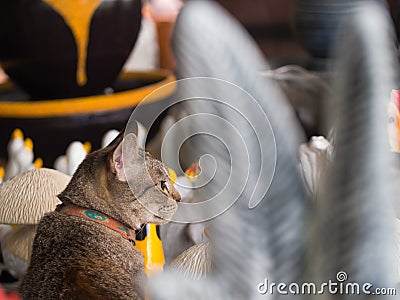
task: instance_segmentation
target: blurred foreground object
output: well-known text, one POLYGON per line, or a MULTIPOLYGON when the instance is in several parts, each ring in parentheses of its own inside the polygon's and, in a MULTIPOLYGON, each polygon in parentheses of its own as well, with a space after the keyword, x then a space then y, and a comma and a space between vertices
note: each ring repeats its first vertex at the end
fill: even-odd
POLYGON ((303 177, 306 188, 311 198, 314 200, 317 198, 317 192, 320 187, 322 176, 326 172, 326 168, 333 155, 333 147, 328 140, 321 136, 315 136, 311 138, 309 142, 304 144, 300 145, 299 149, 300 171, 303 177))
MULTIPOLYGON (((342 39, 338 40, 337 70, 334 87, 335 107, 332 111, 335 131, 335 154, 321 190, 321 202, 314 205, 304 192, 300 176, 296 170, 298 148, 304 139, 291 107, 273 83, 258 75, 260 70, 268 67, 249 37, 218 5, 211 1, 188 1, 178 18, 174 41, 179 79, 200 76, 225 80, 239 86, 252 95, 267 116, 273 130, 277 151, 275 175, 265 198, 253 209, 249 211, 249 202, 255 189, 243 189, 237 202, 210 222, 213 271, 206 280, 194 281, 172 273, 165 273, 151 281, 151 299, 259 299, 262 292, 256 288, 264 279, 271 283, 299 284, 306 282, 343 282, 342 277, 337 277, 340 271, 347 272, 350 283, 370 283, 374 287, 394 288, 396 283, 396 268, 394 218, 389 195, 395 195, 395 178, 388 176, 391 164, 388 150, 385 112, 387 95, 393 86, 397 66, 386 13, 381 6, 367 0, 350 15, 342 39)), ((192 142, 193 155, 212 154, 217 163, 216 174, 209 193, 213 195, 226 192, 218 201, 235 196, 245 169, 249 170, 247 185, 257 181, 258 170, 251 167, 270 163, 274 159, 273 139, 261 134, 257 135, 246 126, 251 123, 254 131, 262 121, 257 115, 257 110, 250 110, 251 102, 236 98, 234 93, 222 94, 223 90, 187 79, 192 85, 179 91, 184 99, 189 96, 200 98, 196 103, 183 105, 188 116, 197 116, 203 113, 214 114, 234 125, 240 136, 228 135, 228 126, 212 131, 219 140, 231 142, 233 146, 226 151, 226 144, 208 140, 203 136, 192 142), (252 158, 247 162, 244 150, 240 158, 235 160, 230 156, 241 147, 241 139, 245 140, 246 148, 252 158), (229 189, 223 190, 226 183, 222 175, 229 174, 229 189), (239 121, 244 114, 248 123, 239 121), (228 105, 217 105, 218 99, 228 105), (230 174, 233 166, 240 167, 230 174), (241 112, 236 115, 232 110, 241 112)), ((309 299, 314 296, 299 294, 283 295, 273 293, 264 296, 273 299, 309 299)), ((327 299, 353 299, 354 295, 335 294, 323 295, 327 299)), ((195 192, 199 202, 209 195, 203 188, 195 192)), ((205 130, 194 117, 189 125, 205 130)), ((202 166, 202 172, 209 170, 202 166)))
MULTIPOLYGON (((219 209, 227 200, 238 199, 234 205, 210 221, 212 260, 213 270, 206 280, 196 281, 171 273, 167 273, 151 280, 151 299, 252 299, 258 296, 257 285, 266 276, 274 282, 301 282, 304 270, 304 226, 307 204, 300 177, 296 170, 296 155, 298 147, 304 138, 301 128, 290 105, 273 82, 262 77, 259 70, 270 69, 254 42, 237 22, 214 1, 187 1, 178 17, 173 42, 177 65, 177 72, 180 79, 202 76, 207 77, 205 81, 189 81, 189 86, 178 86, 179 98, 196 97, 199 101, 183 103, 184 109, 188 117, 194 117, 187 126, 205 133, 212 132, 217 139, 229 143, 229 154, 224 146, 214 140, 207 140, 207 134, 200 135, 188 143, 192 151, 187 151, 185 160, 191 159, 195 162, 201 155, 210 154, 216 161, 216 173, 206 190, 195 190, 194 197, 197 204, 209 196, 218 194, 223 190, 223 197, 218 197, 214 204, 219 209), (216 116, 234 127, 237 131, 235 135, 223 126, 216 127, 200 118, 203 114, 216 116), (260 192, 268 188, 265 171, 274 168, 276 154, 276 174, 267 195, 260 192), (255 192, 262 200, 255 209, 249 210, 249 201, 255 192), (223 90, 219 83, 227 83, 238 86, 239 90, 223 90), (253 97, 247 101, 236 94, 241 88, 253 97), (268 123, 265 119, 266 114, 275 135, 266 130, 268 123), (242 179, 247 179, 248 186, 241 191, 242 179), (246 160, 247 150, 252 155, 246 160), (258 185, 258 175, 263 178, 258 185), (225 183, 230 186, 224 190, 225 183), (240 160, 235 156, 240 153, 240 160), (263 128, 261 132, 253 131, 263 128)), ((207 173, 209 168, 200 164, 202 172, 207 173)), ((188 136, 177 136, 182 139, 188 136)))
POLYGON ((391 99, 388 105, 388 130, 390 147, 390 151, 400 153, 400 91, 396 90, 391 90, 391 99))
POLYGON ((308 137, 316 135, 322 134, 322 115, 323 111, 322 108, 326 105, 326 101, 331 92, 331 88, 318 73, 309 71, 297 65, 287 65, 276 69, 262 72, 262 75, 268 78, 275 80, 283 91, 293 106, 300 121, 308 137))
MULTIPOLYGON (((396 269, 394 213, 391 201, 394 195, 398 194, 398 179, 391 175, 390 171, 393 164, 387 141, 387 101, 389 93, 396 84, 396 78, 399 68, 396 56, 396 50, 392 38, 393 29, 387 11, 374 1, 365 1, 355 8, 353 13, 347 17, 339 35, 335 50, 334 97, 333 105, 329 111, 332 117, 335 132, 334 151, 332 162, 328 164, 327 171, 318 201, 316 218, 310 225, 316 232, 312 240, 317 243, 312 255, 314 274, 313 279, 317 284, 328 280, 353 282, 360 284, 370 283, 372 293, 375 288, 395 288, 397 282, 396 269), (344 273, 345 278, 338 276, 344 273)), ((352 299, 352 295, 331 295, 326 299, 352 299)))

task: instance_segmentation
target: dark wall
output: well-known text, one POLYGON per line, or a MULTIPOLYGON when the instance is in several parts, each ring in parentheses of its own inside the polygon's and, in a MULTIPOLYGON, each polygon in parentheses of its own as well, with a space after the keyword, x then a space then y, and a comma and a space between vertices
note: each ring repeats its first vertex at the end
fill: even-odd
POLYGON ((243 24, 256 41, 271 64, 279 65, 289 63, 297 63, 302 64, 309 59, 308 55, 298 41, 292 23, 295 0, 216 0, 223 6, 243 24))

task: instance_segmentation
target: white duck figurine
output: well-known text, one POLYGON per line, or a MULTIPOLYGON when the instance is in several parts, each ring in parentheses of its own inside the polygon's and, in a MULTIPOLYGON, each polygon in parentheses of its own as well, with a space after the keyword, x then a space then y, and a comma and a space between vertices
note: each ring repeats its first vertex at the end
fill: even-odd
POLYGON ((42 158, 37 158, 34 162, 33 141, 29 138, 24 139, 23 132, 19 129, 15 129, 12 134, 10 141, 8 145, 8 162, 6 166, 4 180, 6 180, 16 175, 31 169, 34 168, 38 168, 42 167, 43 163, 42 158))
POLYGON ((26 138, 24 142, 24 146, 16 155, 16 160, 18 164, 19 168, 19 173, 25 172, 33 167, 33 161, 34 157, 33 148, 33 142, 30 138, 26 138))
POLYGON ((77 168, 91 150, 91 146, 90 142, 86 142, 82 144, 82 143, 78 141, 74 141, 66 148, 66 154, 58 157, 54 163, 54 168, 59 171, 65 174, 69 175, 73 175, 77 168))
POLYGON ((16 128, 12 133, 10 140, 7 146, 7 150, 9 155, 14 155, 20 151, 23 147, 24 143, 24 136, 22 131, 18 128, 16 128))
MULTIPOLYGON (((148 130, 147 129, 144 125, 139 122, 137 122, 138 130, 137 136, 139 148, 145 149, 145 146, 147 134, 148 130)), ((114 129, 110 129, 104 134, 102 139, 101 146, 103 148, 110 144, 118 135, 120 133, 118 130, 114 129)))
POLYGON ((19 167, 19 171, 18 174, 25 172, 34 168, 40 168, 43 166, 43 162, 42 158, 38 157, 33 162, 34 155, 33 148, 33 142, 30 138, 26 138, 24 142, 24 147, 17 153, 16 158, 17 163, 19 167))
POLYGON ((108 145, 118 136, 119 132, 118 130, 114 129, 110 129, 103 135, 101 144, 101 148, 105 148, 108 145))
POLYGON ((6 167, 4 177, 5 180, 10 178, 18 174, 19 172, 19 168, 17 163, 16 160, 17 153, 23 149, 24 145, 24 138, 23 134, 21 130, 17 128, 13 131, 9 142, 7 146, 8 157, 8 161, 6 167))

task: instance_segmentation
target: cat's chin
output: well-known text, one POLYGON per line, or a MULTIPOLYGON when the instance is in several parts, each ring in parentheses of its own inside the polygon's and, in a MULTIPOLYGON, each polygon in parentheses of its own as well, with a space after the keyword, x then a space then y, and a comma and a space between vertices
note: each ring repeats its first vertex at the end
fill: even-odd
POLYGON ((168 218, 158 217, 160 216, 153 216, 153 221, 151 223, 158 225, 163 225, 169 223, 172 216, 168 218))
POLYGON ((160 217, 170 218, 174 215, 178 208, 178 206, 176 202, 171 203, 173 204, 165 205, 161 206, 158 210, 158 213, 160 217))

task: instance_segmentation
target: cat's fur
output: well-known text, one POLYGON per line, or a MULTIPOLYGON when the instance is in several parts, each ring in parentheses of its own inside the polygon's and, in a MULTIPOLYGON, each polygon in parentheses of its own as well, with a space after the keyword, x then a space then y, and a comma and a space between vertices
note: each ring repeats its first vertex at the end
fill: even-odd
MULTIPOLYGON (((45 215, 40 222, 34 242, 30 265, 23 279, 19 290, 24 299, 143 299, 145 280, 143 257, 142 253, 116 231, 87 219, 55 211, 45 215)), ((175 213, 180 196, 169 180, 165 166, 160 162, 139 148, 134 134, 129 134, 124 137, 122 133, 107 147, 89 154, 76 171, 67 187, 59 196, 63 204, 72 204, 99 211, 133 229, 138 229, 142 223, 164 224, 175 213), (145 189, 139 196, 140 202, 136 199, 126 181, 145 189), (145 180, 147 169, 151 179, 150 183, 145 180), (126 157, 122 160, 122 144, 126 157), (148 211, 141 203, 145 205, 158 216, 148 211), (147 167, 142 166, 145 160, 147 167)))

